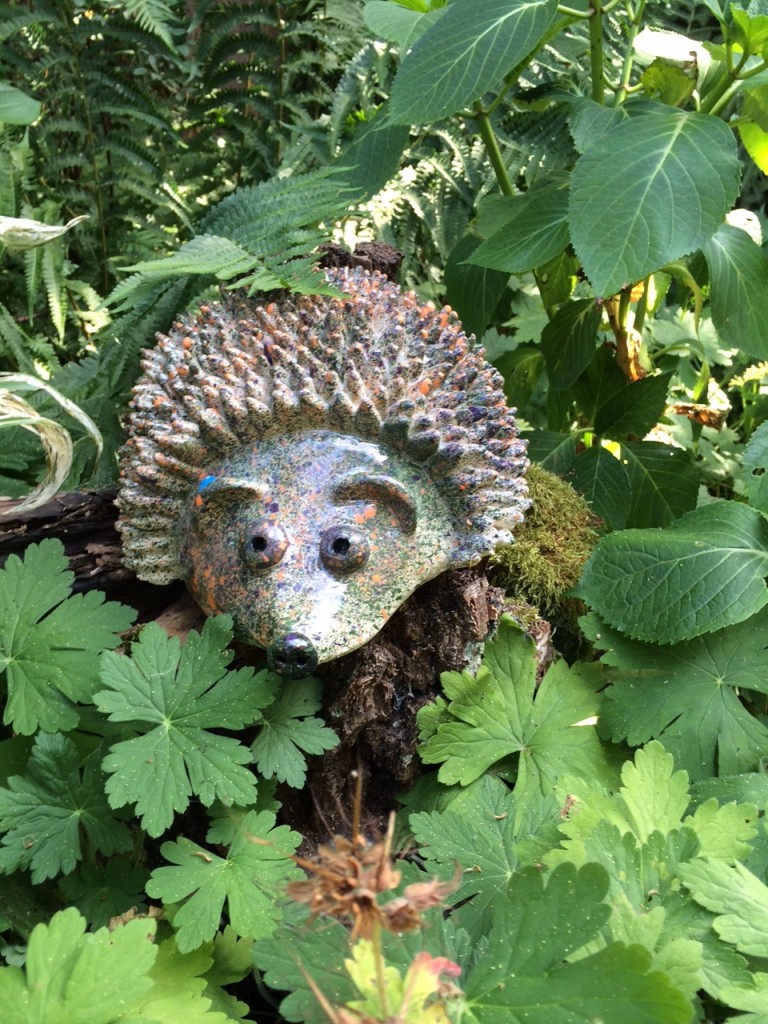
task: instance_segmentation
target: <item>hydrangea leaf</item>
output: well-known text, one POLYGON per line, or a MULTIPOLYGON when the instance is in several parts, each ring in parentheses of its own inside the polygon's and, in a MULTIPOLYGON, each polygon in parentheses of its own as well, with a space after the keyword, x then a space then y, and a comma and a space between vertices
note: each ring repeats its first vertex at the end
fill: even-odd
POLYGON ((98 692, 93 699, 111 721, 130 721, 142 735, 114 744, 102 765, 110 775, 106 789, 112 808, 133 802, 149 835, 158 836, 171 824, 174 812, 185 810, 193 794, 209 807, 216 798, 226 805, 252 803, 256 796, 256 779, 244 766, 252 760, 249 750, 236 739, 211 732, 211 728, 239 729, 261 718, 259 709, 272 701, 277 683, 265 672, 256 677, 250 668, 226 671, 232 653, 226 649, 231 639, 231 618, 222 616, 207 619, 202 633, 190 632, 183 649, 176 637, 169 637, 157 623, 148 623, 128 657, 108 652, 103 657, 101 680, 107 689, 98 692))
POLYGON ((455 0, 437 22, 432 24, 416 42, 403 60, 392 87, 392 119, 397 123, 428 123, 452 114, 470 104, 488 90, 500 84, 503 77, 535 49, 555 16, 555 0, 486 0, 479 9, 474 0, 455 0))
POLYGON ((634 746, 658 737, 695 781, 717 774, 734 775, 755 770, 768 747, 768 728, 756 717, 748 713, 738 694, 744 688, 768 693, 768 639, 768 609, 742 623, 671 646, 632 641, 592 616, 582 618, 582 626, 597 648, 607 652, 601 657, 609 683, 601 719, 613 740, 625 739, 634 746))
POLYGON ((743 462, 743 475, 742 479, 744 491, 751 506, 768 515, 768 475, 766 471, 768 467, 768 422, 763 422, 753 432, 744 451, 743 462))
POLYGON ((9 872, 19 868, 31 867, 32 879, 36 884, 60 874, 69 874, 83 857, 82 838, 84 833, 91 851, 107 855, 131 849, 132 841, 128 826, 114 818, 104 794, 104 777, 90 758, 81 769, 81 758, 73 742, 60 734, 39 733, 36 739, 26 773, 9 777, 6 788, 0 788, 0 829, 3 833, 0 851, 0 871, 9 872))
POLYGON ((598 136, 579 158, 574 169, 570 198, 570 223, 572 243, 597 294, 606 297, 658 270, 662 266, 701 247, 717 231, 738 193, 740 170, 737 150, 732 131, 719 119, 697 113, 688 113, 660 105, 614 126, 608 133, 598 136), (634 184, 630 190, 624 186, 629 179, 634 184))
POLYGON ((766 343, 765 324, 768 317, 768 291, 764 285, 768 276, 768 255, 744 230, 724 223, 701 249, 709 270, 711 290, 711 314, 719 335, 725 343, 761 359, 768 357, 768 347, 766 343))
POLYGON ((103 650, 111 650, 120 643, 119 633, 129 628, 136 616, 133 610, 113 602, 104 603, 104 595, 97 591, 75 595, 70 594, 74 574, 68 570, 68 562, 61 541, 50 538, 27 547, 23 560, 12 553, 0 573, 0 670, 5 669, 8 685, 8 699, 3 719, 16 733, 31 734, 40 728, 48 732, 67 731, 77 726, 79 719, 75 703, 90 703, 98 677, 97 655, 103 650))
POLYGON ((277 699, 263 714, 258 735, 251 747, 254 760, 260 773, 267 778, 274 778, 296 788, 303 786, 306 778, 306 760, 302 751, 311 754, 318 754, 337 745, 339 737, 320 720, 312 715, 321 705, 320 693, 322 685, 318 679, 295 683, 281 691, 277 699))
POLYGON ((147 894, 167 904, 187 900, 174 916, 177 943, 182 953, 193 949, 214 938, 226 902, 230 924, 240 936, 255 938, 269 934, 281 916, 280 905, 286 882, 300 874, 290 858, 301 840, 300 836, 285 826, 275 827, 275 815, 269 812, 248 812, 224 858, 183 837, 177 841, 164 843, 160 852, 174 866, 163 866, 154 871, 147 885, 147 894))
POLYGON ((603 901, 608 891, 608 874, 596 863, 579 869, 568 863, 555 868, 544 882, 540 869, 529 868, 512 877, 506 899, 499 898, 487 950, 464 984, 465 997, 473 1018, 479 1024, 548 1024, 554 1019, 565 1022, 599 1019, 607 1024, 625 1024, 626 1020, 685 1024, 691 1019, 692 1005, 661 973, 650 972, 651 958, 643 947, 617 944, 567 963, 566 958, 578 952, 601 930, 611 911, 603 901))
POLYGON ((447 709, 452 719, 439 725, 434 735, 420 749, 425 763, 441 763, 438 778, 445 784, 470 784, 493 765, 512 754, 519 753, 516 792, 520 800, 527 791, 544 793, 551 789, 556 779, 566 771, 591 777, 612 774, 593 725, 581 723, 595 715, 599 705, 596 680, 587 665, 569 669, 563 661, 552 666, 538 687, 533 643, 508 616, 502 618, 496 638, 486 645, 485 657, 476 678, 466 673, 445 673, 442 677, 443 688, 450 701, 447 709))
POLYGON ((601 538, 585 567, 578 594, 611 626, 639 639, 664 644, 676 643, 744 621, 767 605, 768 594, 764 578, 768 572, 768 522, 759 512, 737 502, 723 500, 691 510, 662 530, 624 530, 601 538))

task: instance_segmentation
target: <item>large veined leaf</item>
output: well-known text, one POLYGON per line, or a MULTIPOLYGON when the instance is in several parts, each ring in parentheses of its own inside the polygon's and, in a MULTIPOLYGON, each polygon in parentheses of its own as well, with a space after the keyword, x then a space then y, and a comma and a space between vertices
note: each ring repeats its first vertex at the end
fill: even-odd
POLYGON ((39 117, 42 109, 41 103, 10 85, 6 83, 0 83, 0 123, 19 125, 31 124, 39 117))
POLYGON ((579 587, 581 596, 611 625, 630 636, 659 643, 675 643, 740 622, 757 612, 768 603, 768 590, 763 579, 768 573, 768 522, 759 512, 731 501, 719 501, 687 513, 663 530, 627 530, 601 538, 587 564, 579 587))
POLYGON ((550 385, 554 390, 563 390, 570 387, 591 362, 594 354, 601 317, 601 309, 594 299, 580 299, 564 304, 544 328, 541 345, 547 367, 550 385))
POLYGON ((572 243, 597 294, 608 296, 665 265, 703 246, 717 230, 738 193, 739 163, 734 135, 720 119, 704 114, 682 112, 666 108, 640 114, 615 127, 610 133, 598 137, 577 161, 573 175, 570 199, 570 226, 572 243))
POLYGON ((504 76, 536 48, 557 12, 555 0, 464 0, 454 0, 440 19, 415 43, 403 62, 394 82, 391 96, 393 121, 406 124, 426 123, 440 119, 461 110, 495 86, 499 85, 504 76))
POLYGON ((505 223, 476 249, 469 261, 480 266, 510 273, 523 273, 541 265, 558 255, 567 246, 569 239, 567 222, 568 206, 568 193, 562 181, 515 196, 502 197, 505 209, 498 211, 505 223))
POLYGON ((702 248, 709 270, 711 289, 710 295, 712 318, 720 336, 729 344, 762 359, 768 358, 768 333, 765 328, 768 323, 768 254, 757 245, 746 232, 728 224, 723 224, 702 248))

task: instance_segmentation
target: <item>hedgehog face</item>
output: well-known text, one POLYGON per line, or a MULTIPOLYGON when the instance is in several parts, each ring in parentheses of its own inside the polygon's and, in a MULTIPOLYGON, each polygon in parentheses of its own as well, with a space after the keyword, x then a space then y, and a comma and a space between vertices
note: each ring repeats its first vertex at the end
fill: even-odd
POLYGON ((181 523, 182 544, 179 559, 189 590, 207 614, 231 613, 239 640, 266 648, 271 668, 288 677, 308 676, 319 663, 339 657, 367 643, 416 587, 449 567, 455 543, 451 514, 426 471, 410 460, 353 436, 318 429, 263 441, 252 449, 241 450, 204 469, 181 523))

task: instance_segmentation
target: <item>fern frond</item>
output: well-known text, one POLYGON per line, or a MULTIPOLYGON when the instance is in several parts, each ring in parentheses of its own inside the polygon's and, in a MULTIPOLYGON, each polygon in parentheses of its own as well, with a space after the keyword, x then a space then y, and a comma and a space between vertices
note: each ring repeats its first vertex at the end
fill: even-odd
POLYGON ((169 5, 161 0, 124 0, 124 4, 128 17, 135 19, 145 31, 153 34, 163 41, 170 51, 175 51, 176 47, 173 40, 172 33, 181 30, 176 17, 169 5))

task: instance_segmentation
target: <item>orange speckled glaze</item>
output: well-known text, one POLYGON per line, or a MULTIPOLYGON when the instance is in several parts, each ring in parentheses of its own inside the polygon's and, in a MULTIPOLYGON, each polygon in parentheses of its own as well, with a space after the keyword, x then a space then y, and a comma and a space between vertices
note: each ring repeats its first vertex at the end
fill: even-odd
POLYGON ((141 578, 160 583, 181 577, 206 613, 231 612, 239 639, 266 647, 271 666, 287 676, 298 676, 367 642, 416 587, 446 569, 472 565, 510 538, 528 503, 524 477, 527 460, 503 392, 503 380, 463 332, 454 312, 425 303, 376 274, 342 268, 326 274, 344 296, 298 296, 261 306, 236 294, 202 307, 195 318, 180 320, 145 357, 128 416, 128 440, 121 451, 120 520, 125 560, 141 578))
POLYGON ((308 639, 321 663, 365 644, 417 586, 444 570, 449 564, 454 542, 451 511, 432 485, 425 469, 368 441, 326 431, 311 431, 268 441, 209 466, 180 525, 184 539, 180 559, 190 591, 204 610, 232 613, 238 638, 268 649, 280 638, 294 632, 308 639))

